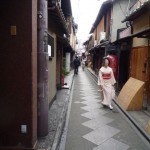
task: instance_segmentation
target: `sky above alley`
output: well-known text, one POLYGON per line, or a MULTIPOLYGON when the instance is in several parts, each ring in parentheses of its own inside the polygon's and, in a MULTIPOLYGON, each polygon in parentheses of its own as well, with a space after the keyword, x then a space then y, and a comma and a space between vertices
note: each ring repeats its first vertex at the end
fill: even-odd
POLYGON ((80 38, 81 42, 83 42, 88 38, 90 30, 96 18, 102 3, 107 0, 71 0, 72 8, 73 18, 74 16, 75 21, 78 25, 78 31, 77 36, 79 40, 80 38))

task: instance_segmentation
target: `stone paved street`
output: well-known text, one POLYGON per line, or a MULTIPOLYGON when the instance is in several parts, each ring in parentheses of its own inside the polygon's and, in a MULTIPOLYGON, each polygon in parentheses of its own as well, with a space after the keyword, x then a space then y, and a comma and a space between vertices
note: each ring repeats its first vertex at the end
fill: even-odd
POLYGON ((97 86, 95 83, 86 71, 82 71, 80 67, 79 74, 75 76, 70 101, 70 105, 68 109, 66 124, 62 138, 59 150, 149 150, 148 144, 146 142, 138 132, 133 129, 129 123, 116 107, 114 104, 113 112, 107 108, 103 108, 101 104, 101 98, 98 92, 97 86))

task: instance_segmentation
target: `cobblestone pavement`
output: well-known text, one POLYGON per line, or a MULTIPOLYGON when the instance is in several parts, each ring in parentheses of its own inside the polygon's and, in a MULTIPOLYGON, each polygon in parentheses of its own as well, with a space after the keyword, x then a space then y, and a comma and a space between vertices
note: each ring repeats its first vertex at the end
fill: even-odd
POLYGON ((86 71, 82 71, 80 67, 79 74, 75 76, 72 94, 70 102, 70 106, 68 112, 66 123, 59 150, 149 150, 148 144, 146 142, 142 137, 129 123, 125 118, 114 105, 113 112, 107 108, 103 108, 101 104, 101 100, 100 93, 98 93, 97 85, 93 82, 92 78, 88 75, 86 71))
POLYGON ((69 87, 69 89, 64 89, 57 91, 56 99, 55 100, 51 106, 49 110, 48 119, 48 128, 49 132, 47 136, 46 137, 38 138, 37 147, 36 149, 39 150, 49 150, 56 149, 59 142, 59 140, 62 130, 65 119, 66 109, 67 111, 68 101, 72 84, 73 76, 74 72, 72 70, 69 75, 65 77, 65 82, 69 87))

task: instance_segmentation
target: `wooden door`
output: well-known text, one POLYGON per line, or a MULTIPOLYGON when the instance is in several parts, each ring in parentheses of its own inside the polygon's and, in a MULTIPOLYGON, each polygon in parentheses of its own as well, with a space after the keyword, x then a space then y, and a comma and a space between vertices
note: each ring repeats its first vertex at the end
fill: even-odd
POLYGON ((147 69, 148 53, 148 47, 136 47, 138 48, 133 48, 131 54, 130 70, 130 76, 134 78, 138 79, 145 82, 147 79, 146 80, 147 74, 147 69))
POLYGON ((148 47, 135 47, 137 48, 133 48, 131 53, 130 66, 130 76, 137 79, 145 82, 145 99, 144 97, 146 105, 147 105, 147 103, 150 103, 150 82, 149 80, 150 74, 149 57, 149 52, 148 47))

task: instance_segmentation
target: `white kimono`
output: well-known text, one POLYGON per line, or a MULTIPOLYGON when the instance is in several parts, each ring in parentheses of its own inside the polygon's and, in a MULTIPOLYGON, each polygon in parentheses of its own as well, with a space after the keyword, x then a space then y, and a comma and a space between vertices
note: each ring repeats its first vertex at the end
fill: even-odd
POLYGON ((117 82, 116 81, 114 77, 114 75, 112 69, 113 68, 107 67, 108 68, 104 67, 101 67, 99 71, 98 81, 98 85, 101 85, 103 89, 102 88, 103 92, 102 90, 103 94, 103 98, 104 98, 102 102, 102 104, 110 106, 111 104, 111 102, 115 95, 115 91, 113 86, 111 85, 113 85, 117 82))

